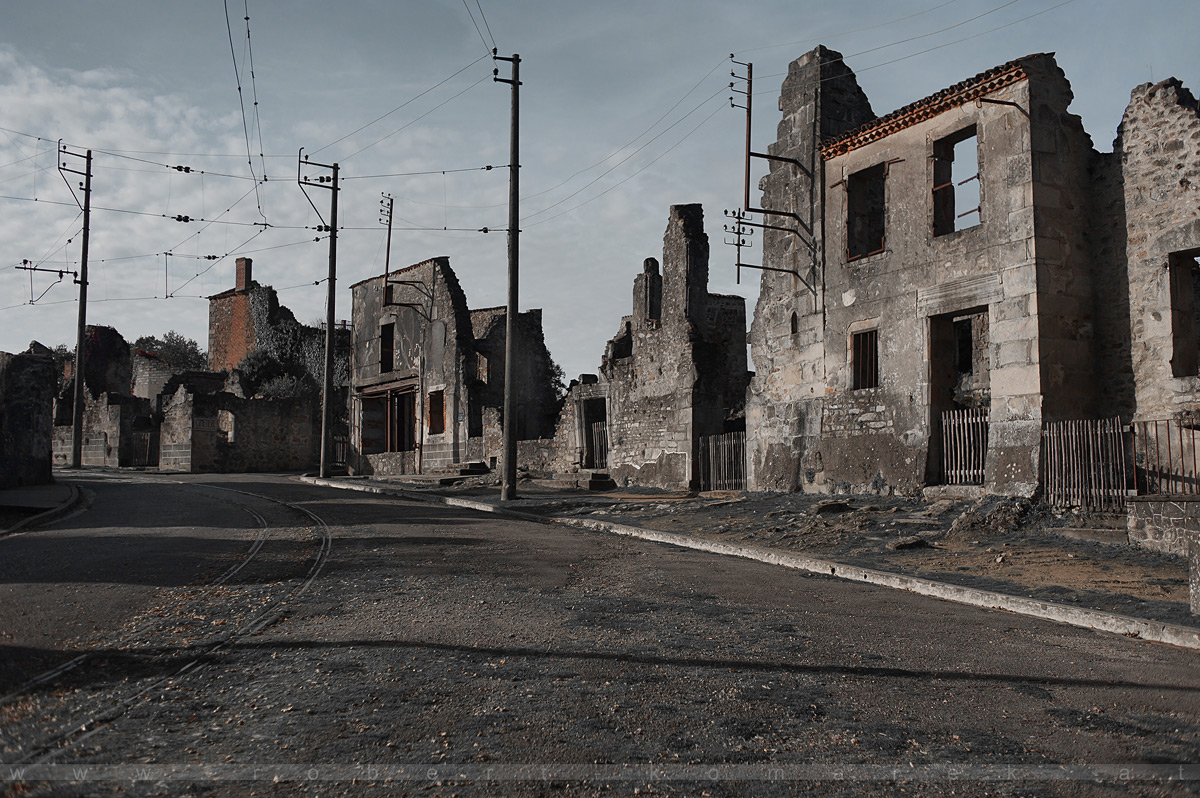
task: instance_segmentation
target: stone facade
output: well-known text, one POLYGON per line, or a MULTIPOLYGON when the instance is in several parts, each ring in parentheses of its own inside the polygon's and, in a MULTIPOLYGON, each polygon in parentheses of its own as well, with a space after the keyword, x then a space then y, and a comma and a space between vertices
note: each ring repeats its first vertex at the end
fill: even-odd
POLYGON ((52 406, 57 384, 54 361, 47 348, 35 344, 28 352, 21 354, 0 353, 0 489, 51 483, 52 406))
POLYGON ((262 472, 297 471, 310 468, 319 462, 320 419, 311 402, 305 399, 246 399, 224 390, 216 390, 207 375, 184 375, 169 382, 163 397, 159 466, 161 470, 194 472, 262 472))
POLYGON ((1189 550, 1189 537, 1200 535, 1200 496, 1141 496, 1131 498, 1128 504, 1128 534, 1130 542, 1151 550, 1187 557, 1189 550))
MULTIPOLYGON (((494 464, 500 458, 505 364, 506 313, 504 307, 469 311, 465 294, 446 257, 438 257, 352 285, 354 341, 350 361, 350 428, 351 468, 360 473, 426 473, 478 461, 494 464)), ((520 351, 517 430, 519 439, 532 440, 551 436, 558 408, 553 375, 557 371, 543 341, 540 310, 522 312, 517 319, 520 351)))
POLYGON ((759 489, 912 492, 946 481, 942 429, 945 412, 973 408, 983 413, 987 432, 983 487, 990 492, 1032 496, 1040 483, 1042 423, 1078 418, 1164 418, 1200 406, 1199 291, 1192 282, 1200 247, 1200 123, 1194 98, 1174 79, 1135 90, 1112 155, 1100 155, 1068 106, 1073 96, 1068 81, 1050 54, 1032 55, 1004 64, 883 117, 876 117, 840 55, 820 47, 794 62, 782 87, 780 134, 769 152, 779 157, 763 181, 761 207, 795 214, 796 232, 766 231, 763 264, 797 273, 765 272, 750 341, 757 371, 748 401, 750 487, 759 489))
MULTIPOLYGON (((149 399, 132 395, 134 369, 130 347, 118 331, 111 327, 88 326, 85 335, 83 438, 81 449, 81 465, 116 467, 147 464, 145 454, 138 447, 147 445, 138 437, 152 434, 156 424, 149 399)), ((70 465, 73 427, 74 381, 67 376, 54 403, 53 461, 56 466, 70 465)))
POLYGON ((664 241, 662 271, 654 258, 646 259, 633 287, 633 314, 622 319, 617 335, 608 342, 598 376, 586 375, 571 387, 555 438, 559 470, 605 469, 618 484, 681 488, 698 486, 697 450, 699 437, 744 429, 743 411, 749 375, 746 368, 746 302, 740 297, 708 293, 709 246, 700 205, 672 205, 664 241), (607 439, 607 455, 599 450, 607 439))
POLYGON ((136 349, 131 352, 132 392, 134 396, 156 402, 160 392, 176 371, 172 366, 155 353, 136 349))
POLYGON ((278 301, 272 288, 260 285, 252 279, 252 258, 237 258, 235 287, 210 297, 208 353, 209 368, 214 371, 231 370, 237 367, 247 355, 254 351, 257 345, 256 322, 269 314, 272 302, 277 306, 278 301))

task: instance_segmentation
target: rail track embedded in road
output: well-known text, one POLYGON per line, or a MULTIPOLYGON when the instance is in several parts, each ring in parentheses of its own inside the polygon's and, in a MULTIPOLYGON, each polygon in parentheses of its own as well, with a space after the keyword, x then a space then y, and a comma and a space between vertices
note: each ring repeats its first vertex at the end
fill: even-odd
POLYGON ((247 512, 259 526, 253 541, 242 557, 169 614, 137 624, 137 628, 104 641, 102 647, 79 655, 26 681, 0 700, 0 706, 10 718, 3 724, 7 750, 4 764, 35 764, 49 761, 97 733, 141 703, 152 700, 154 692, 202 669, 210 658, 239 639, 258 632, 277 622, 312 585, 328 560, 332 542, 331 528, 322 517, 303 506, 262 494, 214 485, 179 484, 199 490, 238 494, 252 501, 219 498, 247 512), (80 688, 60 689, 66 678, 74 673, 98 680, 99 686, 82 696, 80 688), (38 730, 27 742, 19 739, 34 717, 54 716, 49 733, 39 721, 38 730), (301 564, 284 566, 295 574, 271 573, 280 559, 301 564), (249 504, 265 501, 274 511, 261 512, 249 504), (282 509, 284 523, 271 523, 267 518, 282 509), (309 548, 315 543, 315 549, 298 558, 296 547, 309 548), (46 695, 47 689, 59 685, 58 695, 46 695), (204 634, 213 628, 222 630, 216 634, 204 634), (303 518, 303 524, 285 523, 303 518))

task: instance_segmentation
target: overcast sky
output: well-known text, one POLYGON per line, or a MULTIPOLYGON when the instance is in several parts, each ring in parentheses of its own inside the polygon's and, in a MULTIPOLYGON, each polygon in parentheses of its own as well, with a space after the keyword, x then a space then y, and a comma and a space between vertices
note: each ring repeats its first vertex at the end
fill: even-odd
MULTIPOLYGON (((1199 6, 1194 0, 882 0, 743 2, 699 0, 461 0, 308 2, 297 0, 7 3, 0 39, 0 351, 23 351, 31 339, 74 347, 78 289, 57 275, 14 270, 25 258, 45 269, 76 269, 80 256, 81 212, 55 164, 58 138, 74 152, 94 151, 88 322, 116 326, 128 340, 174 329, 207 345, 207 296, 233 286, 234 257, 251 256, 257 281, 273 285, 302 322, 324 318, 328 247, 316 213, 295 182, 300 147, 321 163, 339 162, 342 175, 336 317, 349 318, 350 284, 384 271, 385 229, 377 220, 382 191, 395 196, 392 268, 447 254, 473 308, 505 303, 510 88, 492 81, 491 42, 505 55, 521 54, 521 308, 542 307, 547 344, 568 375, 596 371, 605 343, 631 308, 632 282, 646 256, 659 257, 670 204, 703 203, 712 252, 710 290, 745 295, 753 313, 757 273, 735 285, 732 249, 722 245, 723 210, 740 205, 745 112, 729 108, 730 52, 755 65, 754 147, 761 151, 775 138, 778 89, 787 63, 820 42, 844 54, 879 115, 1030 52, 1055 52, 1075 91, 1073 107, 1100 150, 1109 150, 1132 87, 1176 75, 1193 89, 1200 87, 1199 6)), ((329 191, 308 192, 328 220, 329 191)))

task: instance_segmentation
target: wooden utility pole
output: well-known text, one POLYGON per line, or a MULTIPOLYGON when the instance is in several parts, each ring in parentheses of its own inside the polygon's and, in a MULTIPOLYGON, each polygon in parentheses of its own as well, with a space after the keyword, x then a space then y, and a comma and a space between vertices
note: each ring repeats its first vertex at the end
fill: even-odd
POLYGON ((322 478, 330 477, 332 454, 333 375, 335 347, 335 317, 338 187, 339 165, 335 163, 327 165, 309 161, 306 155, 302 161, 298 160, 298 183, 301 187, 308 186, 330 189, 332 193, 331 201, 330 222, 322 226, 329 234, 329 248, 326 325, 325 358, 322 399, 321 448, 319 473, 322 478), (299 173, 302 165, 332 170, 330 175, 321 175, 312 179, 299 173))
POLYGON ((515 395, 518 376, 516 366, 517 350, 518 279, 519 249, 518 245, 519 229, 519 68, 520 58, 517 53, 510 57, 499 57, 493 49, 493 58, 498 61, 506 61, 512 64, 512 79, 499 78, 499 69, 494 70, 494 80, 512 85, 511 131, 510 136, 510 187, 508 233, 508 287, 506 328, 503 439, 503 465, 501 501, 516 499, 517 453, 517 403, 515 395))
POLYGON ((83 231, 80 269, 76 282, 80 285, 77 328, 77 343, 74 368, 71 469, 79 469, 82 465, 82 447, 84 400, 84 377, 86 334, 86 315, 90 226, 90 211, 92 150, 88 150, 84 156, 69 151, 59 140, 59 170, 70 187, 66 172, 84 176, 84 182, 81 186, 84 196, 82 207, 83 215, 83 231), (85 159, 85 168, 83 172, 68 167, 63 159, 67 156, 85 159))

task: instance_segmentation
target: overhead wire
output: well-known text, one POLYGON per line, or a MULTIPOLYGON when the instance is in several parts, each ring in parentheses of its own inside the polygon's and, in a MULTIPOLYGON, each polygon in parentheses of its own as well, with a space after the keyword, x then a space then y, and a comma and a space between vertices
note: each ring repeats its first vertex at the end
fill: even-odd
POLYGON ((484 23, 485 29, 487 30, 489 39, 491 40, 493 51, 496 49, 496 43, 486 19, 479 0, 475 0, 477 8, 480 14, 480 17, 484 23))
POLYGON ((947 0, 930 8, 917 12, 876 24, 813 38, 784 43, 742 49, 734 52, 739 55, 751 52, 788 47, 816 42, 828 41, 845 36, 889 26, 904 21, 927 14, 953 4, 959 0, 947 0))
POLYGON ((483 34, 478 25, 475 21, 474 16, 470 10, 467 0, 463 0, 463 4, 482 43, 489 56, 492 55, 492 48, 489 48, 487 41, 484 38, 483 34))
POLYGON ((688 118, 702 107, 719 95, 726 92, 727 88, 723 86, 703 100, 684 115, 616 163, 582 187, 551 205, 522 217, 522 222, 545 213, 573 198, 612 172, 638 154, 655 141, 688 118))
MULTIPOLYGON (((228 37, 231 53, 243 126, 244 139, 246 148, 247 163, 252 176, 254 176, 254 168, 252 160, 249 129, 244 104, 243 90, 238 67, 236 50, 234 45, 228 7, 228 0, 224 0, 224 7, 228 37)), ((255 175, 255 185, 254 190, 256 194, 258 212, 265 222, 266 217, 262 210, 261 197, 258 193, 258 184, 257 179, 255 175)))
POLYGON ((558 213, 531 223, 527 226, 532 227, 552 220, 575 210, 599 198, 640 174, 663 157, 675 149, 710 120, 726 107, 722 105, 717 108, 671 146, 626 177, 593 196, 577 204, 558 213))
POLYGON ((377 123, 443 85, 490 56, 490 51, 487 55, 481 56, 446 78, 405 101, 391 110, 354 130, 310 153, 310 155, 314 156, 377 123))
POLYGON ((458 93, 453 95, 414 119, 381 138, 344 157, 342 160, 344 162, 368 149, 377 145, 397 134, 419 121, 423 119, 486 80, 493 76, 489 74, 484 76, 474 83, 468 86, 458 93))
POLYGON ((250 30, 250 17, 248 9, 248 0, 244 0, 246 31, 246 42, 250 71, 252 95, 255 123, 260 151, 260 163, 262 167, 263 181, 267 179, 264 152, 264 148, 262 140, 262 129, 256 85, 256 79, 250 30))

